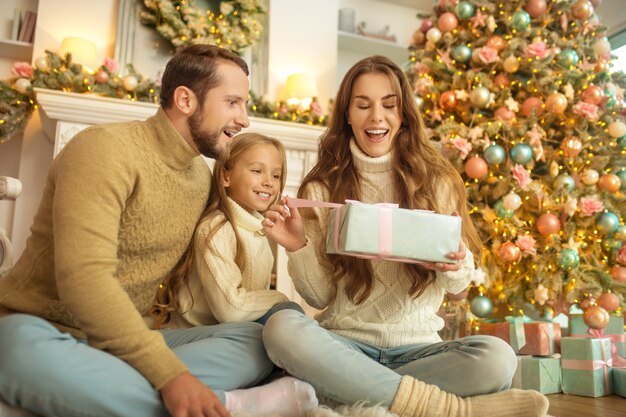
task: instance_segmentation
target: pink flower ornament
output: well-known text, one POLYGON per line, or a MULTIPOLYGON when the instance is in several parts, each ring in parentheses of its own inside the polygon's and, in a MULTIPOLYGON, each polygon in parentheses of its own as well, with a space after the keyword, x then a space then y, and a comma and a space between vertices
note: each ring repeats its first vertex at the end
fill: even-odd
POLYGON ((118 64, 114 59, 107 57, 106 57, 103 64, 107 70, 111 73, 116 73, 118 69, 118 64))
POLYGON ((545 58, 549 55, 550 51, 547 47, 546 43, 542 41, 538 41, 531 44, 527 47, 525 52, 527 56, 541 58, 541 59, 545 58))
POLYGON ((626 244, 623 244, 621 248, 618 250, 616 254, 617 258, 617 262, 623 265, 626 265, 626 244))
POLYGON ((594 104, 581 101, 574 105, 572 109, 574 113, 586 118, 589 121, 593 122, 599 119, 598 111, 598 107, 594 104))
POLYGON ((535 247, 536 241, 532 236, 528 235, 521 235, 516 239, 516 244, 524 254, 535 256, 537 252, 535 247))
POLYGON ((580 200, 580 209, 581 217, 588 217, 593 215, 604 210, 604 206, 603 202, 599 200, 596 197, 593 196, 589 197, 582 197, 580 200))
POLYGON ((11 73, 16 76, 23 78, 32 79, 34 71, 32 66, 27 62, 16 62, 11 69, 11 73))
POLYGON ((532 182, 529 172, 521 165, 515 165, 512 169, 512 173, 518 184, 522 190, 528 190, 528 185, 532 182))
POLYGON ((499 60, 498 51, 495 49, 488 46, 486 46, 482 48, 481 47, 478 55, 480 60, 485 64, 488 64, 496 62, 499 60))
POLYGON ((461 158, 461 159, 465 160, 473 148, 471 143, 469 142, 464 138, 463 138, 458 137, 453 140, 453 146, 459 151, 461 158))

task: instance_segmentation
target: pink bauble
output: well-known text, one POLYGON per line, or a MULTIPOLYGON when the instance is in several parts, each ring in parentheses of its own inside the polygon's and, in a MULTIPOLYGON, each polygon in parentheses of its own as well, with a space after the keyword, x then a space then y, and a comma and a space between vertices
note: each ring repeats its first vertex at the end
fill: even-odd
POLYGON ((599 306, 591 306, 584 311, 583 316, 583 320, 588 327, 594 329, 604 329, 608 325, 610 317, 608 312, 603 308, 599 306))
POLYGON ((574 136, 568 136, 563 140, 561 144, 561 148, 565 157, 571 158, 575 157, 579 155, 582 149, 582 143, 580 139, 574 136))
POLYGON ((589 0, 578 0, 571 8, 571 13, 574 18, 582 20, 588 19, 591 15, 593 13, 594 7, 589 0))
POLYGON ((483 177, 487 174, 488 170, 488 166, 485 160, 479 156, 475 156, 468 159, 465 165, 465 171, 469 178, 478 179, 483 177))
POLYGON ((105 71, 104 70, 100 70, 96 73, 95 78, 96 82, 102 84, 107 82, 109 78, 109 74, 105 71))
POLYGON ((566 96, 560 93, 550 93, 546 99, 545 106, 547 111, 553 114, 562 114, 566 110, 568 103, 566 96))
POLYGON ((510 82, 508 78, 505 74, 501 73, 500 73, 495 76, 494 80, 494 84, 498 87, 502 89, 508 86, 510 82))
POLYGON ((610 193, 616 193, 620 189, 621 183, 620 178, 616 174, 608 173, 600 176, 600 177, 597 183, 597 187, 604 190, 608 191, 610 193))
POLYGON ((497 109, 494 114, 495 118, 499 120, 507 122, 511 120, 515 117, 515 113, 507 108, 507 107, 504 106, 497 109))
POLYGON ((499 247, 497 253, 500 259, 505 262, 510 263, 516 262, 520 260, 521 254, 521 250, 518 246, 511 242, 506 242, 499 247))
POLYGON ((626 267, 618 266, 620 265, 616 265, 611 268, 611 275, 614 280, 622 283, 626 283, 626 267))
POLYGON ((521 107, 521 113, 525 116, 529 116, 532 112, 534 108, 536 112, 536 115, 539 116, 543 113, 543 103, 541 99, 537 97, 528 97, 523 103, 521 107))
POLYGON ((426 20, 423 20, 420 26, 420 30, 425 34, 433 25, 433 21, 429 19, 424 19, 426 20))
POLYGON ((490 36, 486 44, 488 46, 500 52, 506 48, 507 46, 507 42, 505 39, 498 35, 494 35, 490 36))
POLYGON ((414 45, 421 45, 426 42, 426 37, 423 31, 418 30, 414 32, 412 38, 414 45))
POLYGON ((548 8, 546 0, 528 0, 525 6, 525 9, 532 18, 536 18, 541 16, 545 14, 548 8))
POLYGON ((536 228, 542 236, 548 236, 555 233, 559 231, 561 227, 559 219, 556 215, 549 213, 541 214, 537 220, 536 228))
POLYGON ((458 25, 458 21, 457 16, 450 12, 446 12, 439 16, 437 25, 442 32, 450 32, 455 29, 458 25))
POLYGON ((615 311, 620 305, 619 297, 615 293, 602 293, 598 300, 598 305, 602 307, 609 312, 615 311))
POLYGON ((603 90, 600 86, 592 84, 585 89, 582 93, 582 100, 585 102, 597 105, 599 105, 602 100, 604 96, 603 90))
POLYGON ((583 299, 579 302, 579 305, 580 309, 584 311, 596 304, 596 300, 594 296, 590 296, 583 299))

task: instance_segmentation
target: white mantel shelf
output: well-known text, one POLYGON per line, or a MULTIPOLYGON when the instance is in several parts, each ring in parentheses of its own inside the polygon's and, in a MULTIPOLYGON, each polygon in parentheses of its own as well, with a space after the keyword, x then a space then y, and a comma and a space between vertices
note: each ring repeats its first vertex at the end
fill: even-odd
MULTIPOLYGON (((137 120, 144 120, 155 114, 158 108, 158 104, 102 97, 91 94, 83 94, 35 88, 36 96, 40 109, 42 124, 45 133, 54 144, 53 156, 57 155, 62 149, 78 132, 92 125, 137 120)), ((318 139, 325 128, 303 124, 250 117, 250 127, 245 131, 256 132, 279 139, 285 146, 287 157, 287 173, 285 194, 294 196, 303 178, 316 162, 318 139)), ((281 290, 294 301, 300 301, 288 275, 284 250, 278 247, 276 261, 277 289, 281 290)), ((213 161, 207 160, 210 166, 213 161)))

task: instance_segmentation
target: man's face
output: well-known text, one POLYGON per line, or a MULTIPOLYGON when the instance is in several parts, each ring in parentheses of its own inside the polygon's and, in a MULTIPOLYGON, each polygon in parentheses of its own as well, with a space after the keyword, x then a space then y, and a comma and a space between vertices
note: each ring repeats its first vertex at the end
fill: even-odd
POLYGON ((189 131, 197 150, 206 157, 217 159, 222 159, 228 156, 232 139, 241 129, 249 126, 246 105, 249 87, 249 81, 244 71, 234 63, 226 61, 220 61, 216 68, 220 83, 215 87, 207 92, 205 97, 198 97, 199 105, 188 120, 189 131))

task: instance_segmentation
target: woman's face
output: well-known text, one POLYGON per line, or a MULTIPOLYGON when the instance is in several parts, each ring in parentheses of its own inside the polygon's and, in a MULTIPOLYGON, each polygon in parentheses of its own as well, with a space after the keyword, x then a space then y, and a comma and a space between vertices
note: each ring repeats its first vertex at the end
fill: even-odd
POLYGON ((371 157, 378 157, 386 154, 391 150, 393 140, 401 125, 400 111, 399 106, 400 98, 394 89, 391 81, 387 75, 380 73, 368 73, 360 76, 354 81, 348 112, 348 120, 352 128, 356 143, 362 151, 371 157))

